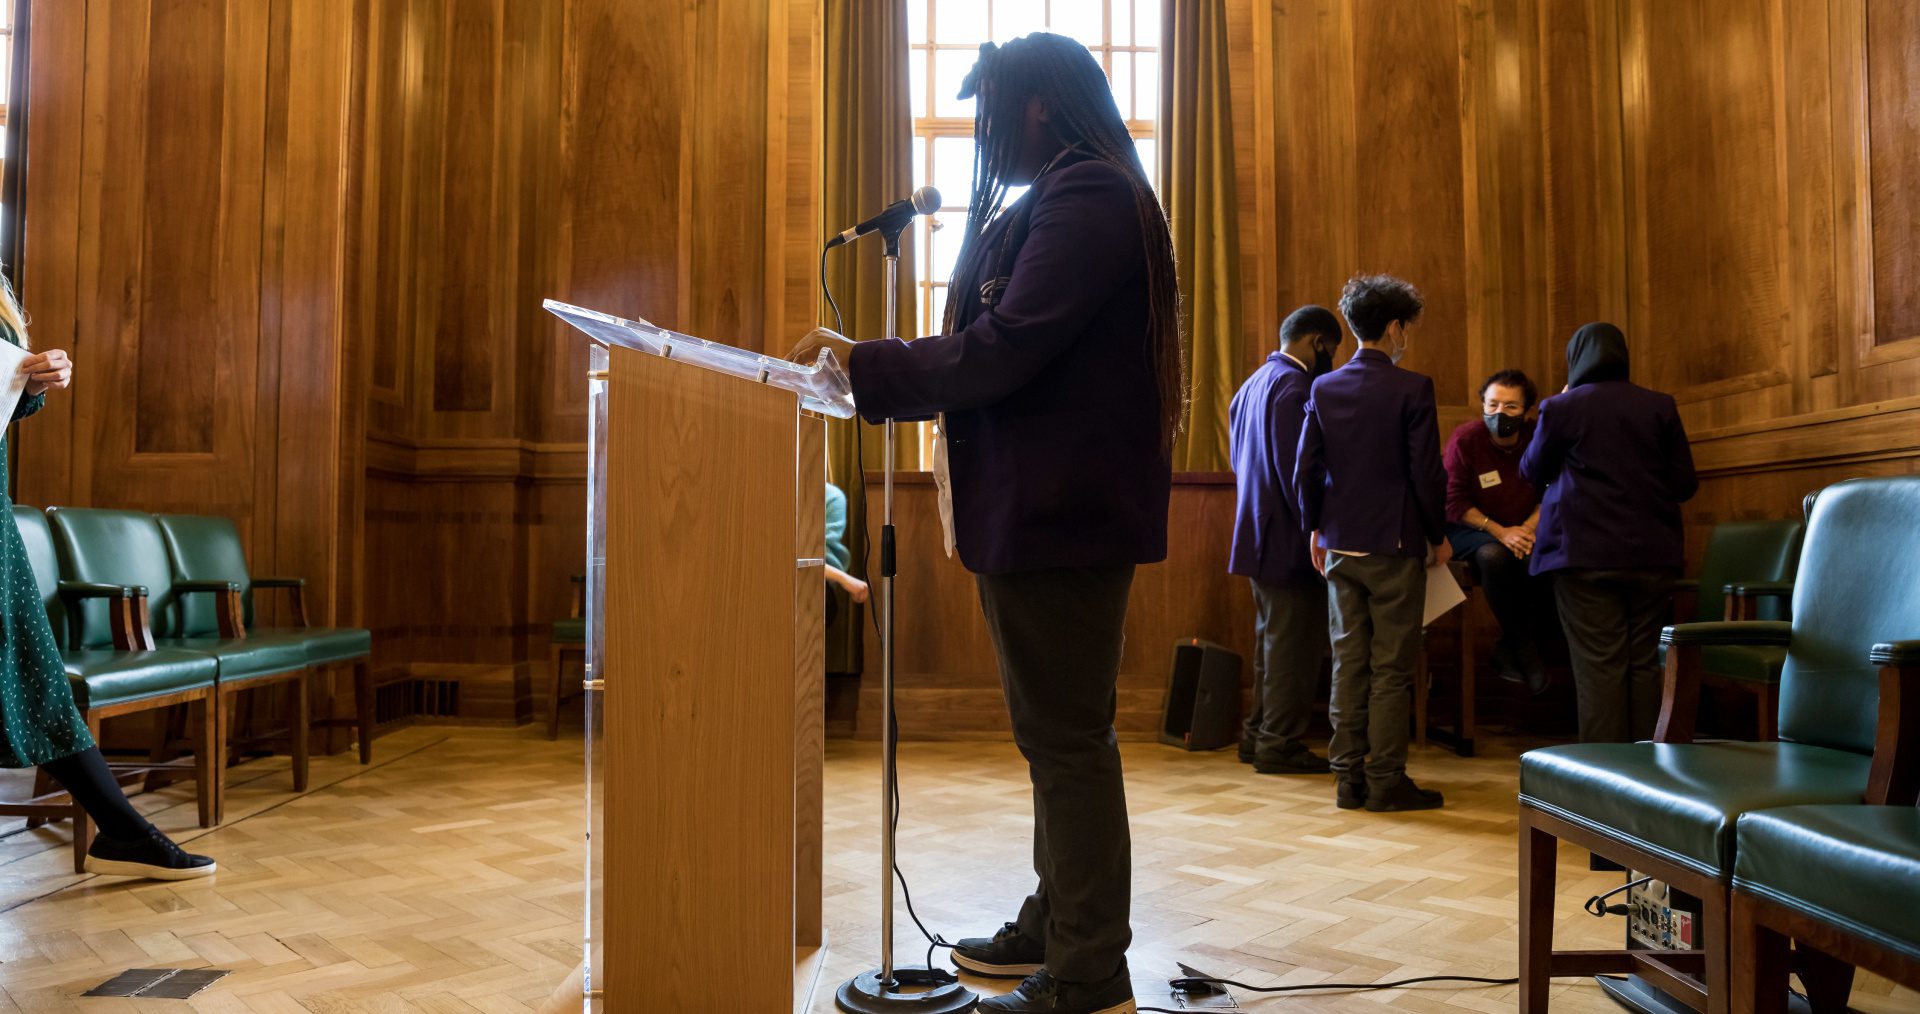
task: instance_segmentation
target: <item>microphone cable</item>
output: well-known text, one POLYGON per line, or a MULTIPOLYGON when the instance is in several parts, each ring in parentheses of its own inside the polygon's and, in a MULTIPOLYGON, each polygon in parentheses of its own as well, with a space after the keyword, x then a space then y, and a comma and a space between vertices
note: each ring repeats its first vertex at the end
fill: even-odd
MULTIPOLYGON (((1469 987, 1516 985, 1519 981, 1518 977, 1500 978, 1472 976, 1432 975, 1375 983, 1312 983, 1270 987, 1256 987, 1230 979, 1196 976, 1181 977, 1169 980, 1169 985, 1179 992, 1201 995, 1209 995, 1225 992, 1220 987, 1231 987, 1254 993, 1277 994, 1310 991, 1345 991, 1356 992, 1385 990, 1432 982, 1459 982, 1469 987)), ((1136 1006, 1137 1011, 1159 1014, 1186 1014, 1185 1010, 1146 1006, 1136 1006)))

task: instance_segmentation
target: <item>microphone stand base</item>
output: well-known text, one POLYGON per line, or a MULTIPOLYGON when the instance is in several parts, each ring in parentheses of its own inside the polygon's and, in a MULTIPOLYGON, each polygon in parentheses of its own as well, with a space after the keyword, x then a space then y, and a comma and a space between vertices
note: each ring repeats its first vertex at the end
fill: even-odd
POLYGON ((978 994, 964 987, 947 971, 922 968, 895 968, 891 989, 881 986, 879 969, 870 970, 841 985, 836 995, 836 1007, 847 1014, 963 1014, 973 1011, 979 999, 978 994))

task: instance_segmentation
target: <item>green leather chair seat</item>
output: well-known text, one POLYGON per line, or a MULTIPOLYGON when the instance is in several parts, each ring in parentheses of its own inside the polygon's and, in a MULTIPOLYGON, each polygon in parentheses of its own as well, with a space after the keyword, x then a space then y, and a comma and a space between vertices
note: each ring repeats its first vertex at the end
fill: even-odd
POLYGON ((220 681, 226 683, 303 669, 309 665, 305 646, 296 638, 277 633, 263 634, 238 639, 225 639, 214 636, 164 639, 157 646, 199 652, 217 660, 220 681))
POLYGON ((576 617, 553 622, 550 637, 553 643, 584 644, 586 640, 586 623, 584 618, 576 617))
POLYGON ((1734 885, 1920 961, 1920 832, 1920 806, 1797 806, 1746 814, 1740 818, 1734 885))
POLYGON ((1702 664, 1705 672, 1736 682, 1763 684, 1778 684, 1786 658, 1786 648, 1765 646, 1711 646, 1702 649, 1702 664))
POLYGON ((148 652, 124 652, 109 650, 76 650, 65 653, 65 665, 77 706, 83 711, 207 686, 213 683, 218 667, 215 659, 207 655, 183 650, 162 649, 148 652))
POLYGON ((348 661, 367 656, 371 649, 371 631, 361 628, 312 628, 290 627, 286 628, 263 628, 249 633, 249 639, 270 634, 275 636, 286 635, 297 639, 303 643, 309 664, 324 664, 348 661))
POLYGON ((1593 743, 1552 747, 1528 752, 1521 757, 1520 793, 1523 801, 1576 824, 1717 878, 1730 872, 1735 858, 1735 822, 1747 811, 1805 804, 1862 803, 1872 758, 1846 751, 1786 742, 1677 745, 1593 743))

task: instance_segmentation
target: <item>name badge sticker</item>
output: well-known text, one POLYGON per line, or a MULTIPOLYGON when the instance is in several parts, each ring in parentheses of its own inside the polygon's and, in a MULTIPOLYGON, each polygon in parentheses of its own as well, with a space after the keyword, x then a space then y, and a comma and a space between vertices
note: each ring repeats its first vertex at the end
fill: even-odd
POLYGON ((1489 488, 1500 485, 1502 481, 1500 475, 1497 471, 1491 471, 1480 474, 1478 478, 1482 489, 1489 488))

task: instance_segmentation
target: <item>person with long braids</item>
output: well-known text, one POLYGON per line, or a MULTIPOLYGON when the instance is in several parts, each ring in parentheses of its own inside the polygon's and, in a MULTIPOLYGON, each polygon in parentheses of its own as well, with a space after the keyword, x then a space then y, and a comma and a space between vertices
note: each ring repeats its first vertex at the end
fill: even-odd
POLYGON ((1120 757, 1113 727, 1123 627, 1135 566, 1166 558, 1172 444, 1185 411, 1184 360, 1173 249, 1164 212, 1152 190, 1101 69, 1082 44, 1043 32, 982 49, 960 95, 977 98, 974 186, 941 334, 917 340, 852 342, 817 332, 793 351, 794 359, 811 363, 822 346, 839 346, 860 415, 871 421, 941 417, 951 496, 951 544, 972 573, 996 654, 1016 744, 1029 763, 1035 812, 1034 863, 1039 885, 997 934, 958 941, 953 960, 972 974, 1024 979, 1012 993, 982 1001, 981 1011, 1103 1014, 1135 1010, 1125 954, 1130 941, 1130 841, 1120 757), (1025 195, 1008 205, 1009 188, 1031 184, 1025 195))
MULTIPOLYGON (((0 655, 0 768, 39 767, 62 786, 100 828, 84 862, 88 872, 169 880, 189 879, 213 874, 216 865, 211 858, 186 853, 133 808, 109 770, 77 707, 19 529, 12 520, 4 451, 0 447, 0 507, 7 517, 0 540, 0 630, 4 635, 4 653, 0 655)), ((71 382, 73 364, 64 350, 47 350, 20 364, 29 379, 11 418, 16 422, 41 410, 47 391, 67 389, 71 382)), ((27 348, 26 320, 9 286, 0 280, 0 338, 27 348)))

